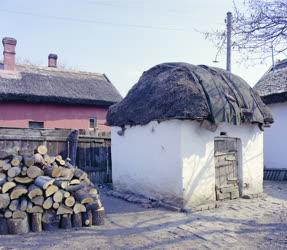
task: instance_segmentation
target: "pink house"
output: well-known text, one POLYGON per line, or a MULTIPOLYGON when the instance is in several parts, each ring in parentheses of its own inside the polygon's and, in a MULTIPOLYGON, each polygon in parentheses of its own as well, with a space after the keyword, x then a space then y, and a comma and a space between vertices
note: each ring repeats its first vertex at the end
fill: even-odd
POLYGON ((3 57, 3 63, 0 63, 0 127, 37 128, 67 128, 82 129, 94 131, 110 131, 109 127, 105 125, 107 111, 109 106, 120 101, 122 99, 120 94, 106 76, 102 74, 68 70, 57 68, 57 55, 51 53, 48 58, 48 67, 39 67, 28 65, 15 65, 15 49, 17 41, 15 39, 6 37, 2 40, 4 48, 3 57))

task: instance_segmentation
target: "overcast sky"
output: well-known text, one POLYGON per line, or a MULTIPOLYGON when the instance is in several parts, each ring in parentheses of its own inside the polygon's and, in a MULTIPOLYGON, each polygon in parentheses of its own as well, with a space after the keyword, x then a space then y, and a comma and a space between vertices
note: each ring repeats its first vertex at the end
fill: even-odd
MULTIPOLYGON (((143 71, 159 63, 176 61, 187 62, 193 64, 205 64, 225 68, 225 52, 218 59, 220 63, 213 63, 217 50, 210 41, 205 40, 203 35, 199 31, 208 31, 219 28, 224 28, 224 20, 227 11, 232 10, 232 0, 226 0, 99 0, 51 0, 47 1, 31 0, 2 0, 0 9, 1 37, 10 36, 17 39, 17 58, 41 65, 46 66, 48 53, 58 53, 59 63, 69 68, 106 74, 123 96, 139 78, 143 71)), ((245 79, 252 87, 269 67, 271 60, 264 64, 247 66, 237 63, 239 56, 233 53, 233 60, 232 71, 245 79)))

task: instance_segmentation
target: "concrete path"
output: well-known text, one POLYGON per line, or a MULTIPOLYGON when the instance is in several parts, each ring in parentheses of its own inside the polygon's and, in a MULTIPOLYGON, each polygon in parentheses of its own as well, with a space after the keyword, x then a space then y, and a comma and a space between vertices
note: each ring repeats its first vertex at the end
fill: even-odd
POLYGON ((40 234, 32 233, 21 236, 0 236, 1 249, 125 249, 287 249, 287 183, 265 182, 265 189, 266 197, 253 199, 240 199, 227 202, 217 209, 188 214, 167 211, 163 209, 146 209, 134 204, 110 197, 103 196, 104 204, 108 213, 105 226, 79 229, 67 231, 59 230, 55 232, 45 232, 40 234))

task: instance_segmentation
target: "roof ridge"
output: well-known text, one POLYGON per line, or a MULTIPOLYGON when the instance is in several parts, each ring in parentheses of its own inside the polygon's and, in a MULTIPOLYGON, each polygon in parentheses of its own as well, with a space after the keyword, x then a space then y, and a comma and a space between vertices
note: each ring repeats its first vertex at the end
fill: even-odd
POLYGON ((90 72, 86 71, 69 69, 60 68, 56 68, 45 66, 40 66, 28 64, 16 64, 16 69, 18 68, 22 68, 27 69, 44 71, 49 72, 67 73, 82 75, 99 76, 103 77, 106 74, 102 73, 90 72))

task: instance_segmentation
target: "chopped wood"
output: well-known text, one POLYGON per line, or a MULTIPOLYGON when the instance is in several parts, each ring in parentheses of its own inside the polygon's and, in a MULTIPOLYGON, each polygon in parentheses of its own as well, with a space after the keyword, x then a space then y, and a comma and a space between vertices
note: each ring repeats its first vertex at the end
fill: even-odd
MULTIPOLYGON (((63 199, 63 194, 61 190, 56 191, 53 195, 53 200, 56 202, 61 203, 63 199)), ((46 192, 48 190, 47 188, 46 192)))
POLYGON ((28 233, 29 231, 28 216, 24 217, 26 218, 16 218, 18 219, 9 218, 7 221, 8 228, 8 232, 11 234, 21 234, 28 233))
POLYGON ((82 170, 78 168, 76 168, 74 172, 74 176, 80 180, 83 180, 87 178, 87 173, 82 170))
POLYGON ((37 152, 42 155, 43 155, 47 154, 48 150, 46 146, 45 145, 41 145, 37 147, 37 152))
POLYGON ((58 162, 62 160, 62 156, 61 155, 57 155, 55 158, 56 161, 58 162))
POLYGON ((52 162, 52 157, 48 156, 50 155, 45 154, 43 158, 46 163, 50 165, 53 161, 52 162))
POLYGON ((16 211, 18 209, 19 201, 20 200, 12 200, 9 205, 9 209, 12 211, 16 211))
POLYGON ((64 202, 64 204, 68 207, 72 207, 75 203, 75 198, 73 196, 69 196, 71 197, 66 198, 64 202))
POLYGON ((83 226, 88 226, 86 227, 92 226, 92 214, 91 210, 87 210, 87 211, 82 213, 82 218, 83 226))
POLYGON ((28 197, 31 199, 35 198, 34 197, 43 195, 43 193, 42 189, 37 186, 33 184, 29 186, 28 189, 28 197))
POLYGON ((32 166, 28 168, 27 171, 27 176, 33 179, 39 176, 43 176, 44 174, 43 170, 36 166, 32 166))
POLYGON ((14 181, 14 178, 8 176, 7 179, 8 182, 10 182, 14 181))
POLYGON ((0 215, 0 235, 8 234, 8 230, 7 219, 2 215, 0 215))
POLYGON ((45 190, 51 185, 52 185, 54 181, 55 180, 47 176, 39 176, 35 179, 34 184, 41 188, 45 190))
POLYGON ((61 172, 61 176, 66 179, 69 180, 71 180, 73 178, 74 174, 74 170, 72 169, 61 167, 60 168, 61 172))
POLYGON ((12 167, 11 164, 7 163, 3 166, 3 170, 7 171, 12 167))
POLYGON ((27 175, 27 167, 22 167, 21 172, 21 176, 23 176, 23 177, 27 175))
POLYGON ((52 185, 49 186, 45 191, 45 196, 48 197, 52 195, 58 191, 59 189, 57 186, 52 184, 52 185))
POLYGON ((78 191, 74 193, 74 196, 76 200, 82 204, 86 204, 93 203, 94 201, 93 197, 88 193, 84 190, 78 190, 78 191))
POLYGON ((6 182, 7 178, 6 174, 2 173, 0 173, 0 185, 2 185, 6 182))
POLYGON ((104 225, 105 221, 104 218, 105 220, 105 212, 104 207, 102 207, 96 210, 91 210, 92 214, 92 224, 95 225, 104 225))
POLYGON ((28 193, 28 189, 25 186, 21 185, 17 185, 17 186, 13 188, 12 193, 11 191, 10 196, 11 200, 17 199, 23 195, 27 193, 28 193))
MULTIPOLYGON (((2 167, 7 163, 3 160, 0 160, 0 168, 4 168, 2 167)), ((0 216, 0 218, 1 218, 1 217, 0 216)))
POLYGON ((94 195, 98 195, 98 192, 96 188, 92 188, 89 190, 89 194, 94 195))
POLYGON ((44 202, 43 204, 43 208, 47 210, 48 209, 50 209, 53 205, 53 201, 52 197, 48 197, 44 202))
POLYGON ((18 176, 21 172, 21 168, 17 166, 13 166, 15 167, 10 168, 7 173, 8 176, 12 178, 18 176))
POLYGON ((10 150, 11 154, 0 159, 0 233, 5 231, 5 221, 7 222, 6 233, 8 227, 8 232, 14 234, 28 232, 30 225, 33 232, 42 232, 42 227, 47 230, 58 227, 67 228, 83 226, 90 226, 93 224, 101 225, 104 217, 104 210, 102 206, 98 192, 93 183, 90 181, 86 172, 73 166, 70 159, 64 160, 61 155, 54 157, 48 155, 46 144, 38 147, 34 154, 29 150, 22 150, 16 149, 10 150), (29 226, 28 213, 31 221, 29 226), (3 220, 3 230, 1 223, 3 220))
POLYGON ((60 177, 62 173, 60 168, 56 166, 45 166, 45 168, 43 168, 44 172, 45 175, 55 178, 60 177))
POLYGON ((60 218, 61 217, 56 214, 56 211, 52 210, 47 210, 43 213, 42 218, 42 225, 44 230, 47 231, 51 231, 55 230, 59 228, 60 218))
POLYGON ((15 156, 14 156, 10 163, 12 163, 10 164, 14 167, 16 167, 20 166, 21 162, 23 157, 21 156, 17 156, 19 155, 15 156))
POLYGON ((41 232, 42 230, 42 213, 34 213, 32 214, 31 215, 31 231, 34 232, 41 232))
POLYGON ((69 180, 63 179, 56 179, 54 182, 54 184, 63 189, 64 189, 68 188, 69 184, 69 180))
POLYGON ((70 185, 77 185, 81 183, 82 182, 78 179, 73 179, 70 181, 70 185))
POLYGON ((16 211, 14 211, 12 215, 13 220, 14 219, 18 219, 22 218, 22 219, 26 217, 27 216, 26 212, 18 210, 16 211))
POLYGON ((72 228, 71 215, 72 214, 64 214, 61 216, 60 227, 64 229, 68 229, 72 228))
POLYGON ((63 166, 65 165, 65 160, 60 160, 59 163, 62 167, 63 166))
POLYGON ((73 213, 73 209, 70 208, 62 204, 61 204, 57 210, 57 215, 67 214, 71 214, 73 213))
POLYGON ((34 156, 34 160, 35 164, 40 164, 40 165, 44 164, 44 160, 42 155, 38 153, 37 152, 34 156))
POLYGON ((71 196, 70 192, 66 191, 62 189, 60 190, 62 193, 64 198, 67 198, 71 196))
POLYGON ((29 167, 33 165, 34 165, 35 161, 35 159, 34 155, 27 155, 23 157, 24 161, 24 164, 29 167))
POLYGON ((74 169, 75 167, 68 161, 68 157, 66 160, 65 166, 68 168, 74 169))
POLYGON ((87 209, 96 210, 102 207, 102 205, 100 201, 101 200, 96 200, 92 203, 88 204, 86 204, 86 207, 87 209))
POLYGON ((86 212, 86 208, 83 204, 77 203, 76 203, 73 208, 74 214, 76 214, 86 212))
POLYGON ((53 204, 53 208, 56 209, 58 209, 60 205, 58 202, 54 202, 53 204))
POLYGON ((82 214, 80 213, 76 213, 78 214, 72 214, 72 226, 75 227, 82 227, 82 214))
POLYGON ((28 206, 28 202, 26 198, 24 197, 22 197, 20 201, 20 210, 22 211, 26 211, 26 210, 28 206))
POLYGON ((34 206, 32 207, 28 207, 27 210, 28 213, 43 213, 43 208, 39 206, 34 206))
POLYGON ((31 200, 33 204, 34 203, 35 205, 42 206, 44 202, 44 197, 42 196, 37 196, 35 197, 31 200))
POLYGON ((24 184, 28 184, 34 181, 33 180, 33 179, 29 177, 21 177, 17 176, 19 177, 15 177, 15 181, 18 183, 24 184))
POLYGON ((66 190, 70 192, 75 192, 84 188, 85 186, 85 184, 83 183, 81 183, 77 185, 72 185, 67 187, 66 190))
POLYGON ((4 215, 5 218, 11 218, 13 213, 11 213, 13 212, 9 210, 5 210, 4 215))

